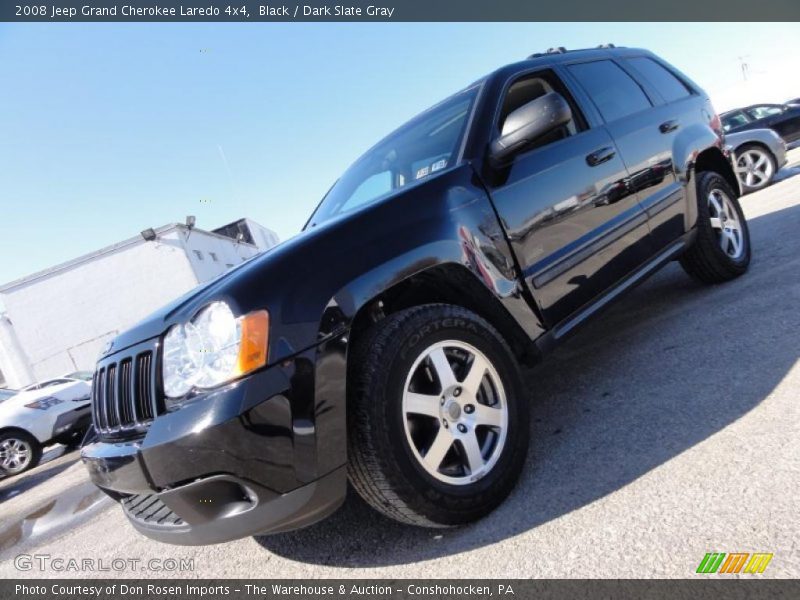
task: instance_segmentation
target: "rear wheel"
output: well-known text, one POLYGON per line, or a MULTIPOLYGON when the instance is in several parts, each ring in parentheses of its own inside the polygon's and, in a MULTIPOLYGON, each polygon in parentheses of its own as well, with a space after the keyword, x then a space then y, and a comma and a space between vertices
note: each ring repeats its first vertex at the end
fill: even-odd
POLYGON ((751 257, 750 235, 745 217, 734 191, 722 176, 714 172, 699 172, 697 177, 698 216, 697 227, 697 236, 692 247, 685 252, 680 261, 684 269, 692 276, 705 283, 721 283, 735 278, 747 271, 751 257))
POLYGON ((752 192, 762 189, 770 184, 776 172, 776 164, 773 156, 766 148, 755 144, 747 144, 736 150, 737 159, 736 172, 744 192, 752 192))
POLYGON ((443 305, 424 305, 393 314, 377 324, 355 345, 349 379, 349 477, 355 489, 374 508, 398 521, 423 526, 450 526, 470 522, 490 512, 509 494, 519 475, 527 452, 528 412, 518 367, 508 345, 486 321, 462 308, 443 305))
POLYGON ((41 446, 31 435, 21 431, 13 431, 0 434, 0 469, 10 476, 21 473, 36 466, 41 458, 41 446))

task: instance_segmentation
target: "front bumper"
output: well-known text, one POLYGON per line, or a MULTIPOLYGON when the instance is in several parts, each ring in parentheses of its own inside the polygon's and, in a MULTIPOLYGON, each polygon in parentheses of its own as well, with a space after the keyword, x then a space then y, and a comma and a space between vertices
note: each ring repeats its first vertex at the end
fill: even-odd
POLYGON ((256 373, 233 384, 208 393, 177 410, 159 415, 151 424, 145 435, 136 439, 99 439, 83 447, 82 459, 94 484, 118 501, 132 525, 145 536, 164 542, 185 545, 211 544, 253 535, 296 529, 318 521, 335 511, 345 499, 346 485, 344 442, 344 397, 338 384, 341 373, 331 365, 342 363, 328 345, 322 345, 291 360, 256 373))
POLYGON ((123 510, 133 526, 143 535, 162 542, 181 545, 201 545, 218 543, 252 535, 274 533, 296 529, 315 523, 334 512, 343 502, 346 483, 346 467, 341 467, 315 481, 285 494, 277 494, 265 488, 225 475, 212 476, 160 493, 146 493, 126 495, 120 500, 123 510))

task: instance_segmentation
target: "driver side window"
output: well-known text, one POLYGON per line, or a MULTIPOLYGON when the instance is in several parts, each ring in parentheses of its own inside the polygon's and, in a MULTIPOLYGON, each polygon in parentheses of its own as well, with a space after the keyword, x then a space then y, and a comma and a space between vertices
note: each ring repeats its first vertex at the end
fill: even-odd
POLYGON ((586 128, 583 120, 574 101, 558 78, 550 71, 544 71, 523 76, 510 85, 507 91, 502 104, 498 121, 498 133, 502 132, 505 121, 512 112, 532 101, 551 92, 557 92, 566 99, 570 106, 572 113, 572 118, 568 123, 552 132, 534 141, 526 147, 524 151, 541 147, 576 134, 586 128))

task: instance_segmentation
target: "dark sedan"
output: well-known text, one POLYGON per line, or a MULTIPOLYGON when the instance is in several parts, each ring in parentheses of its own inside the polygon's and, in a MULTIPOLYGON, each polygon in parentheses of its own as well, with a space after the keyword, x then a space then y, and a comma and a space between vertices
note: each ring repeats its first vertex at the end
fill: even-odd
POLYGON ((730 133, 762 128, 772 129, 788 143, 800 141, 800 106, 794 105, 768 104, 759 104, 726 112, 721 115, 724 132, 730 133))

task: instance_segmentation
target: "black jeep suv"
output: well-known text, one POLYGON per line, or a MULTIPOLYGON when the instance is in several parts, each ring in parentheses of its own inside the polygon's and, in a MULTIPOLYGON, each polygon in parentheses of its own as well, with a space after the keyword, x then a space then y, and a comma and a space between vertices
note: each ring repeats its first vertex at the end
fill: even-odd
POLYGON ((95 484, 119 502, 135 528, 154 539, 181 544, 201 544, 302 527, 330 515, 344 500, 348 480, 367 502, 390 517, 417 526, 452 526, 478 519, 496 507, 514 487, 526 456, 530 391, 522 383, 519 364, 530 364, 592 315, 672 259, 678 259, 689 274, 706 283, 725 282, 746 272, 751 253, 747 224, 737 199, 738 183, 723 143, 720 122, 703 90, 648 51, 603 47, 577 51, 553 50, 501 68, 416 117, 370 149, 347 170, 322 200, 301 234, 188 294, 117 337, 100 360, 94 378, 93 416, 95 436, 81 454, 95 484))

